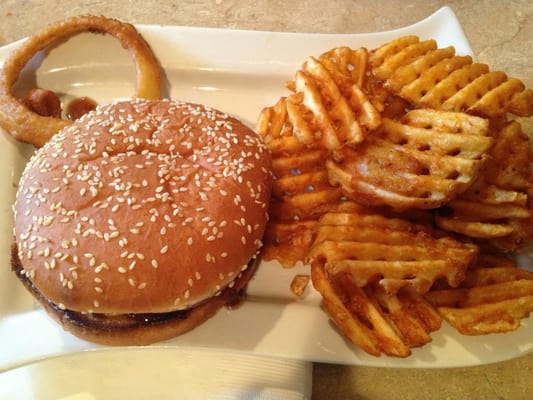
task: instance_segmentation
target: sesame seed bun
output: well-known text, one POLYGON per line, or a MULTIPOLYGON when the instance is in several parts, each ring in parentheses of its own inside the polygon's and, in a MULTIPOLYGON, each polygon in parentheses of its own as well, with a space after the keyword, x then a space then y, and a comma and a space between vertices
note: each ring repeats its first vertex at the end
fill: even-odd
POLYGON ((136 99, 104 105, 87 114, 57 134, 30 159, 20 180, 15 203, 15 254, 13 264, 19 275, 55 309, 84 314, 111 315, 169 313, 202 305, 231 286, 259 250, 266 222, 271 185, 271 160, 265 146, 255 133, 238 120, 206 106, 169 100, 146 100, 136 99))

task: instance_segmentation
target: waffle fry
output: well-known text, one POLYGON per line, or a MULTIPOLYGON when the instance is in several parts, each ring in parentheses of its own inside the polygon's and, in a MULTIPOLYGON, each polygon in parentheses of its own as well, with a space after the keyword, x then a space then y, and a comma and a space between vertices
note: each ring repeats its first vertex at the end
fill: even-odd
MULTIPOLYGON (((379 47, 375 49, 371 52, 371 57, 370 61, 373 69, 381 68, 384 63, 389 59, 402 50, 410 46, 419 42, 419 38, 414 35, 409 35, 405 36, 402 36, 394 40, 384 44, 379 47)), ((391 74, 391 70, 387 70, 388 74, 377 74, 373 71, 374 75, 383 80, 384 80, 391 74)))
POLYGON ((305 293, 311 279, 310 275, 305 275, 299 274, 294 276, 292 280, 290 285, 291 291, 295 296, 299 297, 303 297, 305 293))
POLYGON ((275 105, 269 107, 265 107, 260 114, 256 126, 256 131, 267 145, 271 142, 271 140, 286 136, 292 136, 292 126, 287 122, 286 105, 286 97, 281 97, 275 105))
MULTIPOLYGON (((321 150, 307 149, 297 153, 280 155, 274 152, 273 166, 275 177, 272 206, 274 217, 284 220, 313 218, 331 207, 331 203, 335 204, 340 196, 340 189, 330 186, 324 164, 324 154, 321 150)), ((296 139, 289 138, 281 141, 285 142, 296 139)))
POLYGON ((415 60, 429 52, 437 49, 437 44, 435 40, 420 41, 416 38, 411 36, 404 41, 401 41, 400 45, 394 48, 389 48, 387 53, 378 58, 374 54, 371 59, 372 63, 372 72, 378 79, 385 80, 395 73, 398 68, 409 64, 415 60))
POLYGON ((340 189, 330 185, 325 167, 325 160, 328 155, 327 150, 314 145, 304 145, 294 135, 294 129, 287 112, 287 100, 283 97, 276 105, 264 109, 258 121, 257 130, 271 151, 274 179, 269 212, 270 220, 267 226, 264 241, 264 259, 269 260, 277 259, 284 267, 290 267, 305 258, 311 241, 312 229, 321 215, 336 205, 342 194, 340 189))
POLYGON ((295 221, 283 222, 270 220, 266 228, 263 240, 262 258, 267 261, 272 260, 276 260, 285 268, 291 268, 299 261, 304 261, 307 257, 312 241, 314 229, 316 225, 316 221, 311 220, 305 221, 295 221))
POLYGON ((347 47, 337 47, 320 55, 319 60, 322 65, 327 69, 346 98, 350 99, 350 104, 355 111, 364 108, 363 112, 358 112, 358 117, 361 125, 369 129, 374 129, 379 125, 381 118, 377 111, 382 114, 386 113, 387 107, 391 107, 390 103, 395 101, 391 99, 391 94, 379 83, 374 78, 369 72, 369 51, 365 48, 351 49, 347 47))
POLYGON ((346 65, 338 65, 332 59, 325 56, 321 59, 311 57, 305 62, 301 70, 297 71, 294 81, 286 85, 295 92, 287 98, 286 109, 290 120, 294 128, 293 134, 304 144, 310 145, 318 141, 328 150, 335 150, 346 144, 356 144, 363 141, 368 131, 378 126, 380 122, 380 115, 365 93, 353 80, 361 81, 361 72, 357 71, 355 77, 346 65))
POLYGON ((519 122, 513 121, 504 125, 495 136, 495 142, 489 153, 489 158, 482 174, 471 188, 449 203, 437 213, 435 220, 441 228, 475 238, 489 240, 498 247, 505 250, 514 250, 523 242, 533 239, 533 176, 531 169, 533 161, 529 139, 522 131, 519 122))
POLYGON ((436 308, 443 318, 461 333, 467 335, 477 335, 508 332, 517 329, 520 325, 520 321, 528 316, 533 310, 533 273, 520 269, 510 259, 495 257, 481 265, 477 265, 467 271, 466 277, 460 287, 435 290, 429 292, 424 296, 436 308))
POLYGON ((488 120, 460 113, 425 110, 413 110, 405 115, 401 122, 385 118, 381 126, 366 141, 356 148, 345 147, 337 152, 339 161, 331 159, 326 162, 331 183, 340 185, 349 198, 371 205, 387 205, 399 209, 417 208, 422 209, 436 208, 448 202, 467 189, 477 177, 480 169, 485 161, 485 153, 491 146, 492 140, 488 135, 488 120))
POLYGON ((361 289, 353 280, 353 276, 349 274, 343 274, 332 279, 328 277, 321 265, 315 264, 311 268, 313 285, 321 293, 323 300, 322 306, 333 322, 348 339, 367 353, 377 356, 383 354, 399 357, 406 357, 411 354, 411 348, 421 346, 431 341, 430 333, 440 328, 442 318, 420 295, 408 292, 392 295, 384 293, 382 288, 369 286, 361 289))
POLYGON ((343 203, 338 210, 324 214, 318 223, 315 238, 310 250, 309 257, 311 264, 321 264, 328 276, 350 274, 354 283, 360 288, 376 282, 388 293, 395 294, 401 289, 407 287, 413 292, 424 293, 428 291, 435 281, 443 279, 452 287, 459 285, 464 278, 465 271, 474 260, 477 254, 477 247, 457 241, 448 237, 438 237, 431 227, 406 220, 375 213, 353 203, 343 203))
POLYGON ((341 194, 339 189, 331 186, 328 181, 325 163, 328 153, 325 149, 315 146, 302 144, 295 136, 294 129, 287 112, 288 101, 282 99, 273 107, 263 110, 257 130, 259 134, 266 142, 272 155, 272 159, 274 178, 271 207, 271 215, 274 220, 289 221, 297 220, 314 219, 330 208, 331 203, 335 205, 341 194))
POLYGON ((490 117, 502 116, 509 113, 524 117, 533 115, 533 91, 516 78, 508 78, 506 74, 500 71, 490 71, 487 65, 476 63, 468 56, 457 56, 453 48, 439 49, 433 40, 421 41, 414 35, 396 39, 371 52, 370 59, 373 74, 388 85, 392 92, 408 100, 415 106, 421 108, 432 108, 450 111, 462 111, 472 114, 490 117))
POLYGON ((364 48, 352 49, 346 46, 334 48, 320 55, 319 60, 330 73, 337 83, 340 88, 347 88, 355 84, 360 88, 364 87, 367 74, 368 62, 369 54, 367 49, 364 48))
MULTIPOLYGON (((446 76, 447 70, 458 68, 454 64, 462 63, 466 64, 471 61, 471 57, 454 57, 455 51, 453 47, 449 47, 438 49, 436 47, 424 57, 419 57, 416 61, 402 65, 397 66, 395 70, 391 73, 381 77, 386 80, 391 90, 398 93, 409 84, 421 77, 421 74, 424 73, 424 78, 417 81, 419 85, 423 84, 428 85, 427 81, 431 79, 434 82, 443 77, 436 74, 440 73, 446 76), (446 60, 453 65, 443 68, 439 67, 433 68, 436 65, 446 60)), ((411 87, 412 90, 416 89, 411 87)))

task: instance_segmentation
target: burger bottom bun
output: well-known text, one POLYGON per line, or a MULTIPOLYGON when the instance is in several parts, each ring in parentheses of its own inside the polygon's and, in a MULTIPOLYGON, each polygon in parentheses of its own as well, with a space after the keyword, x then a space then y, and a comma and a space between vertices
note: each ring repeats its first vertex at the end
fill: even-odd
POLYGON ((19 258, 16 244, 12 244, 11 253, 11 266, 16 275, 49 315, 67 331, 81 339, 99 344, 111 346, 129 346, 147 345, 173 338, 189 331, 213 317, 221 307, 234 305, 243 299, 246 286, 255 271, 257 264, 257 259, 252 259, 247 269, 242 272, 233 283, 219 294, 189 309, 165 313, 123 314, 119 315, 89 314, 63 309, 46 298, 38 290, 24 272, 19 258))

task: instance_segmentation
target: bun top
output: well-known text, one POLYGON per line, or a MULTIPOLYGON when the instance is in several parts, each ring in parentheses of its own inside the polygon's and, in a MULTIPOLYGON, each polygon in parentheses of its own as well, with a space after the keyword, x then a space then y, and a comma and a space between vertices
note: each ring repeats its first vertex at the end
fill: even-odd
POLYGON ((115 313, 151 313, 184 309, 215 295, 234 280, 260 248, 266 222, 271 185, 271 160, 268 152, 258 135, 238 120, 206 106, 169 100, 148 100, 137 99, 104 105, 85 115, 57 134, 31 158, 21 178, 15 204, 15 239, 24 272, 43 295, 61 307, 82 312, 115 313))

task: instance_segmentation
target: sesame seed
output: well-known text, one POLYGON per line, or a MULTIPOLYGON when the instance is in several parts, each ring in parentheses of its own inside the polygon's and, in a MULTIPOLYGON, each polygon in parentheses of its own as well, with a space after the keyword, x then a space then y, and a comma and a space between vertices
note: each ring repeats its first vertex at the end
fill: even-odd
POLYGON ((96 266, 95 271, 97 273, 100 273, 102 270, 107 269, 105 270, 109 269, 109 267, 106 263, 104 263, 100 264, 97 268, 96 266))

